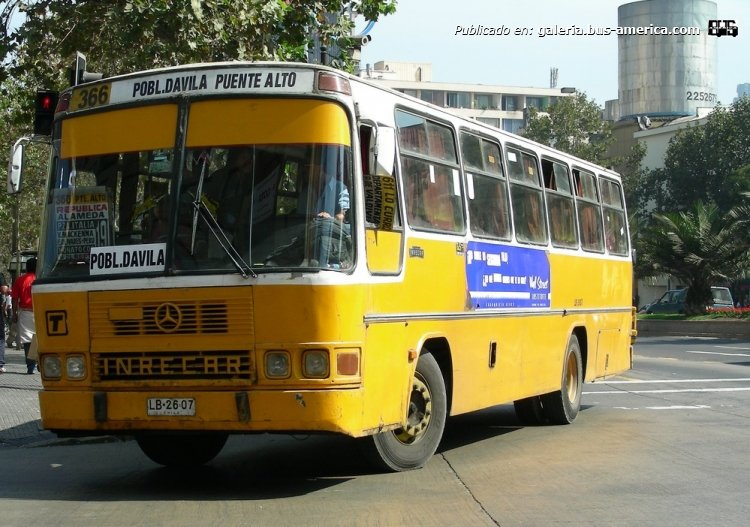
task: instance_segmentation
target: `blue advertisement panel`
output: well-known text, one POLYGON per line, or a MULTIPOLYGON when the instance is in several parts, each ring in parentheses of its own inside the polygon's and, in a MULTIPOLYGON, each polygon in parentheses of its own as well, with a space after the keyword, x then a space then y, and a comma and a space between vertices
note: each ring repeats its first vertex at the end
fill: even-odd
POLYGON ((550 308, 550 267, 548 258, 545 250, 481 242, 469 241, 466 256, 466 273, 468 286, 473 308, 477 309, 488 308, 550 308))

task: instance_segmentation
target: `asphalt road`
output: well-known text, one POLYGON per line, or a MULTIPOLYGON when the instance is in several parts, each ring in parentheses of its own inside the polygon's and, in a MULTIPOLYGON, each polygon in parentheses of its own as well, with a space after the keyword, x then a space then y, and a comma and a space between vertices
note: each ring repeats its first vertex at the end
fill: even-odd
POLYGON ((486 525, 667 526, 746 525, 750 512, 750 457, 747 452, 750 411, 750 341, 671 338, 639 338, 633 371, 614 379, 584 386, 584 408, 573 426, 519 427, 511 406, 503 406, 450 419, 443 442, 436 456, 421 470, 395 474, 374 474, 350 439, 331 436, 236 436, 211 464, 194 471, 172 471, 156 466, 142 455, 133 441, 45 447, 0 448, 1 525, 127 526, 152 525, 424 525, 429 526, 486 525))

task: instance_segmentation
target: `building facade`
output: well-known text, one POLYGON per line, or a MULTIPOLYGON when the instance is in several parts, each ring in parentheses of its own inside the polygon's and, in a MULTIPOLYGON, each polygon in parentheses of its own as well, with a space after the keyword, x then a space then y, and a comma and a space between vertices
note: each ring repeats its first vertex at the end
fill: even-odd
POLYGON ((517 133, 523 128, 527 114, 526 110, 532 107, 543 112, 559 98, 575 93, 574 88, 540 88, 493 85, 432 82, 432 64, 389 61, 378 61, 372 67, 368 64, 359 74, 361 77, 380 82, 393 89, 443 108, 448 108, 463 117, 468 117, 512 133, 517 133))

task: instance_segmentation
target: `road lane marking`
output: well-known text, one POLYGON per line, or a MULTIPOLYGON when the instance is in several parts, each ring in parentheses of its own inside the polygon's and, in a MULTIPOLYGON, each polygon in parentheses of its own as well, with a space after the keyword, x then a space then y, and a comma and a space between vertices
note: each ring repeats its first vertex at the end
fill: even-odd
POLYGON ((745 357, 750 357, 750 354, 740 353, 726 353, 718 352, 700 351, 686 350, 685 353, 703 354, 714 355, 728 356, 745 357))
POLYGON ((646 409, 655 410, 673 410, 696 409, 709 409, 712 407, 705 405, 676 405, 672 406, 655 406, 645 407, 646 409))
POLYGON ((716 345, 715 347, 720 348, 726 349, 730 349, 745 350, 750 351, 750 348, 747 347, 731 346, 716 345))
POLYGON ((750 378, 719 378, 717 379, 674 379, 652 380, 631 380, 609 381, 601 381, 594 384, 639 384, 641 383, 646 384, 675 383, 711 382, 743 382, 750 381, 750 378))
POLYGON ((616 394, 645 394, 668 393, 690 393, 713 392, 727 392, 750 391, 750 387, 739 387, 735 388, 706 388, 684 389, 647 390, 615 390, 605 391, 581 392, 585 395, 616 394))
MULTIPOLYGON (((676 405, 672 406, 660 406, 644 407, 644 409, 653 410, 675 410, 698 409, 711 409, 711 407, 706 405, 676 405)), ((634 410, 639 410, 642 408, 636 407, 613 407, 613 409, 634 410)))

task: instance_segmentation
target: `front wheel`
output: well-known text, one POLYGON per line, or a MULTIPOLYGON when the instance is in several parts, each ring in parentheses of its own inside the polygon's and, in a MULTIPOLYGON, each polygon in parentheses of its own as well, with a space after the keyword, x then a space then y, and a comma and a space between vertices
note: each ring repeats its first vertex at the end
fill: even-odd
POLYGON ((542 395, 542 404, 545 414, 551 424, 570 424, 575 420, 579 412, 581 404, 582 381, 583 377, 581 353, 579 342, 575 334, 571 334, 564 357, 562 372, 561 390, 542 395))
POLYGON ((163 433, 141 434, 136 436, 137 443, 143 452, 153 461, 159 464, 170 467, 187 467, 201 465, 210 461, 218 455, 227 441, 228 434, 224 433, 167 434, 163 433))
POLYGON ((418 361, 410 395, 405 427, 367 437, 360 440, 367 456, 377 467, 389 471, 403 471, 422 467, 436 451, 443 434, 447 413, 447 398, 444 380, 437 362, 431 354, 422 354, 418 361))

